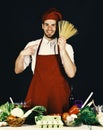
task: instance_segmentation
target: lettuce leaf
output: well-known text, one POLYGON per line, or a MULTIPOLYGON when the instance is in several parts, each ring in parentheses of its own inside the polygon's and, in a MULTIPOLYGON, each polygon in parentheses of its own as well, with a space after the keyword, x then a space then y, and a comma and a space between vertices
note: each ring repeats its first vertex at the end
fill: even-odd
POLYGON ((78 116, 79 120, 80 118, 81 120, 84 124, 91 125, 99 125, 99 123, 96 117, 96 113, 97 114, 94 109, 88 106, 87 106, 83 108, 82 108, 79 113, 78 116))
POLYGON ((5 103, 0 106, 0 123, 2 121, 6 121, 7 116, 9 115, 11 111, 14 107, 14 104, 12 104, 8 102, 5 103))

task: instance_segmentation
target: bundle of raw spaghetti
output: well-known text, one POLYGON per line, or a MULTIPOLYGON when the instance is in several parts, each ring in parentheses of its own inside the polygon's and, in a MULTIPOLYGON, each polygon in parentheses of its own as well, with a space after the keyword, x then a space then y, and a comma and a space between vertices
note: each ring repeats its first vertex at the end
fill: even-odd
POLYGON ((62 36, 66 38, 67 39, 68 39, 77 33, 77 29, 75 28, 73 24, 68 21, 64 20, 62 20, 58 22, 59 32, 59 36, 62 36))

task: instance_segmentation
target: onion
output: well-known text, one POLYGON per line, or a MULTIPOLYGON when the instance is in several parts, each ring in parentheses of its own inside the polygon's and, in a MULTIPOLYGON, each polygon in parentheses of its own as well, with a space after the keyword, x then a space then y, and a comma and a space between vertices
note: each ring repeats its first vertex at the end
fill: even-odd
POLYGON ((17 107, 11 110, 11 115, 13 116, 20 117, 24 115, 24 111, 20 108, 17 107))

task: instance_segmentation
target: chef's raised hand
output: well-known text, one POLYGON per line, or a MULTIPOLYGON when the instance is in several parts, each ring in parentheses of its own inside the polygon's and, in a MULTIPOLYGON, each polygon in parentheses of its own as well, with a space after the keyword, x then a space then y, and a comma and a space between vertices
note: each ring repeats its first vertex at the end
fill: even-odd
POLYGON ((61 36, 61 37, 58 38, 58 43, 60 51, 64 50, 66 45, 66 39, 65 38, 61 36))

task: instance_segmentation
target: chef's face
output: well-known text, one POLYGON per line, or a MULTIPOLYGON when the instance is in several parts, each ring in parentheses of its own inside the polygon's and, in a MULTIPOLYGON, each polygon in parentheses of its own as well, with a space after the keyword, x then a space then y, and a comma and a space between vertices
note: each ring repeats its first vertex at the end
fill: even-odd
POLYGON ((46 37, 51 39, 54 38, 56 32, 56 28, 57 24, 56 26, 56 20, 54 20, 48 19, 50 20, 45 20, 43 24, 42 25, 42 29, 44 30, 44 34, 46 37))

